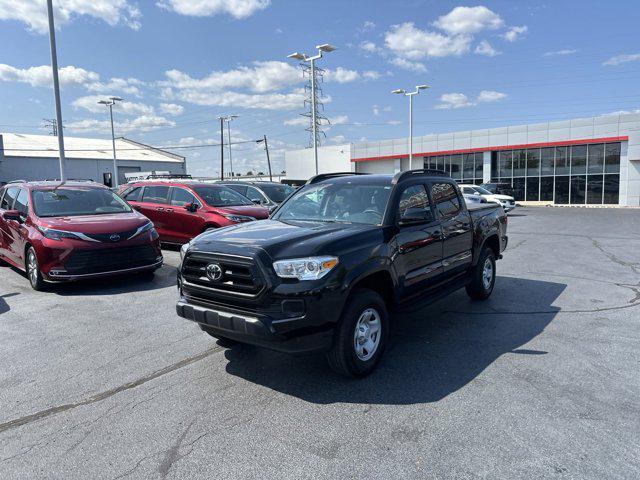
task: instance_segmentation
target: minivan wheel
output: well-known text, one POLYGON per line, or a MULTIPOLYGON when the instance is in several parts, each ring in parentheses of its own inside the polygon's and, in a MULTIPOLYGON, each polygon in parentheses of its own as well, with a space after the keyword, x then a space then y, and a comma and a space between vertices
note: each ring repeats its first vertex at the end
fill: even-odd
POLYGON ((29 247, 27 252, 26 263, 26 270, 27 276, 31 285, 34 290, 39 291, 44 291, 46 288, 46 284, 43 279, 42 275, 40 271, 39 265, 35 251, 33 247, 29 247))
POLYGON ((374 291, 363 288, 353 293, 350 297, 346 308, 338 324, 332 348, 327 355, 327 359, 330 366, 335 372, 348 377, 359 377, 364 376, 372 372, 382 357, 388 336, 388 315, 385 303, 381 296, 374 291))
POLYGON ((470 284, 466 286, 467 293, 472 300, 486 300, 491 294, 495 285, 496 271, 496 266, 495 255, 490 247, 485 247, 482 252, 475 267, 471 271, 471 276, 472 280, 470 284))

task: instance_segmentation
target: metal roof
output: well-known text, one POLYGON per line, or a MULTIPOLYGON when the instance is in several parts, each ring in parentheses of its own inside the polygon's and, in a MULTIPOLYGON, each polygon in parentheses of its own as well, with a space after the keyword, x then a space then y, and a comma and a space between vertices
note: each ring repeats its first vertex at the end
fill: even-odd
MULTIPOLYGON (((58 140, 56 136, 7 133, 0 133, 0 151, 5 157, 48 158, 58 158, 58 140)), ((117 157, 119 161, 140 161, 184 163, 184 157, 131 140, 124 138, 115 139, 117 157)), ((102 139, 65 136, 65 158, 70 159, 88 159, 113 160, 111 139, 102 139)))

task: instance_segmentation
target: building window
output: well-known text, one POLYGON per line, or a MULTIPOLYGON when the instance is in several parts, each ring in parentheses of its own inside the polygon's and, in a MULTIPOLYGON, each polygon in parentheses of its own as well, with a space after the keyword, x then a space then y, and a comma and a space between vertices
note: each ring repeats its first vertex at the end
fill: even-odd
POLYGON ((613 143, 611 144, 606 144, 605 149, 605 173, 619 173, 620 169, 620 161, 621 143, 613 143))
POLYGON ((588 174, 596 173, 603 174, 604 162, 604 144, 595 144, 591 145, 588 145, 588 174))
POLYGON ((541 158, 541 175, 554 175, 554 156, 555 148, 542 148, 540 156, 541 158))
POLYGON ((586 169, 587 145, 576 145, 571 147, 571 174, 573 175, 582 174, 586 173, 586 169))
POLYGON ((586 196, 586 175, 572 175, 570 178, 570 193, 569 204, 584 204, 586 196))

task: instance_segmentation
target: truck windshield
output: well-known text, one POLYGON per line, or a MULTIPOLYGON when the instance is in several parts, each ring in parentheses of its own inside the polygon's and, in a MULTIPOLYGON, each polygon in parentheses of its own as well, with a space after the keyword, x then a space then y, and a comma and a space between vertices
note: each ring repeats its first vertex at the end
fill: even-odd
POLYGON ((110 190, 101 188, 76 188, 66 187, 47 190, 33 190, 31 194, 34 212, 39 217, 94 215, 120 213, 128 213, 132 211, 126 202, 110 190))
POLYGON ((280 203, 284 201, 295 189, 288 185, 273 185, 261 184, 260 187, 267 196, 271 200, 276 203, 280 203))
POLYGON ((384 214, 392 187, 388 184, 374 184, 341 182, 333 184, 322 183, 301 188, 286 202, 280 208, 272 218, 279 220, 290 220, 351 223, 378 225, 382 223, 384 214))
POLYGON ((223 207, 234 206, 253 205, 253 203, 247 198, 228 187, 220 186, 198 186, 193 188, 206 204, 213 207, 223 207))

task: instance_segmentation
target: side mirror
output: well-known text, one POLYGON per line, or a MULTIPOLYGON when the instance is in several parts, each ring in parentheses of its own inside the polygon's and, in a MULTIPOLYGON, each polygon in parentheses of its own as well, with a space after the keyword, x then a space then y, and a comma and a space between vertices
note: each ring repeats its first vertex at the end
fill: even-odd
POLYGON ((402 226, 422 224, 432 222, 434 219, 433 215, 430 209, 426 209, 413 207, 410 207, 404 211, 400 218, 398 223, 402 226))
POLYGON ((262 203, 263 202, 259 199, 253 198, 254 199, 250 199, 254 204, 261 205, 262 203))
POLYGON ((13 220, 19 223, 23 223, 23 219, 19 211, 15 210, 7 210, 3 212, 2 216, 4 220, 13 220))
POLYGON ((194 202, 190 203, 185 203, 184 207, 187 211, 192 212, 196 212, 198 208, 198 204, 194 202))

